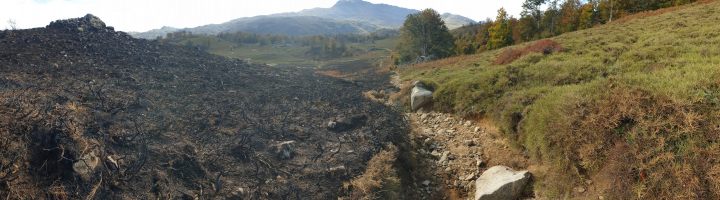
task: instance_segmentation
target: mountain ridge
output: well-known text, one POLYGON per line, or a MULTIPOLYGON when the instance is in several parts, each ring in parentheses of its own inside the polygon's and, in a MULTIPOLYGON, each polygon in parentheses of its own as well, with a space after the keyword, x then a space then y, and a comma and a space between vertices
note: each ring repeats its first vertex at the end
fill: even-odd
MULTIPOLYGON (((182 28, 164 27, 144 32, 131 32, 130 34, 138 38, 153 39, 159 37, 164 37, 167 33, 179 31, 186 31, 198 34, 216 34, 224 32, 236 32, 240 31, 264 34, 278 34, 299 36, 306 35, 318 35, 352 33, 369 33, 381 29, 397 29, 401 27, 406 16, 420 11, 387 4, 376 4, 361 0, 340 0, 330 8, 317 8, 305 9, 300 11, 238 18, 219 24, 209 24, 191 28, 182 28)), ((442 16, 450 30, 476 21, 463 16, 446 13, 442 16)))

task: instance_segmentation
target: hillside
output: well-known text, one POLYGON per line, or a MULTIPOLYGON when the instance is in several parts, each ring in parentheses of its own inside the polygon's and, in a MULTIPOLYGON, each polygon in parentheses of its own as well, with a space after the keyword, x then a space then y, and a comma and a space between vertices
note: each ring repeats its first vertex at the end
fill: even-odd
MULTIPOLYGON (((403 23, 408 14, 419 12, 418 10, 404 8, 383 4, 375 4, 360 0, 339 0, 335 5, 329 8, 317 8, 304 10, 297 12, 268 15, 235 19, 221 24, 213 24, 190 28, 178 29, 165 27, 140 33, 131 33, 136 38, 154 39, 160 36, 164 36, 168 33, 178 31, 187 31, 197 34, 216 34, 224 32, 244 32, 270 34, 276 34, 296 36, 319 35, 350 33, 369 33, 384 28, 398 29, 403 23)), ((442 16, 450 29, 475 22, 471 19, 461 16, 447 13, 442 16)))
MULTIPOLYGON (((314 16, 342 20, 348 20, 365 22, 388 28, 400 28, 404 22, 407 15, 419 12, 419 10, 405 8, 384 4, 375 4, 361 0, 339 0, 335 5, 330 8, 317 8, 304 10, 296 13, 289 13, 286 15, 295 16, 314 16)), ((446 13, 441 16, 451 30, 452 29, 468 24, 473 23, 476 21, 463 16, 446 13)))
MULTIPOLYGON (((0 196, 9 199, 330 199, 353 193, 342 184, 364 173, 368 162, 385 147, 402 140, 405 129, 402 116, 389 108, 365 99, 359 91, 366 90, 359 84, 316 74, 311 70, 293 67, 275 68, 212 55, 195 49, 132 38, 125 33, 112 30, 96 17, 88 15, 82 18, 55 21, 44 28, 0 31, 0 133, 0 196)), ((392 153, 382 153, 386 157, 392 157, 392 153)))
POLYGON ((529 168, 533 175, 536 196, 552 199, 720 199, 720 160, 714 159, 720 155, 720 127, 720 50, 720 2, 706 1, 700 3, 632 15, 595 28, 568 33, 546 40, 528 43, 473 55, 456 57, 423 64, 401 67, 399 72, 403 81, 421 80, 434 88, 434 110, 462 114, 470 119, 481 118, 491 120, 531 161, 529 168))

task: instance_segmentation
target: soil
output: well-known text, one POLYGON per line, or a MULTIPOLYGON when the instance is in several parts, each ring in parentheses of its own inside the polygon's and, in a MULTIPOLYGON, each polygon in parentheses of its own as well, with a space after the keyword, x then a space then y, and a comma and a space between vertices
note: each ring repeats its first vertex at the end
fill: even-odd
POLYGON ((401 112, 364 98, 361 92, 377 85, 339 79, 318 74, 307 68, 275 67, 256 65, 211 55, 199 50, 132 38, 127 34, 115 31, 92 16, 82 18, 58 21, 45 28, 22 30, 8 30, 0 32, 0 160, 0 197, 10 199, 334 199, 349 192, 341 184, 363 173, 368 160, 390 143, 405 144, 408 128, 401 112), (328 122, 362 115, 365 120, 351 120, 351 128, 336 132, 327 128, 328 122))
MULTIPOLYGON (((422 199, 466 199, 473 197, 475 189, 475 180, 481 175, 483 171, 493 166, 502 165, 510 167, 516 170, 524 170, 528 168, 528 160, 521 152, 512 147, 509 141, 501 135, 497 128, 493 126, 491 122, 484 120, 465 119, 451 114, 431 112, 420 112, 416 113, 407 113, 406 116, 411 123, 410 139, 412 148, 411 154, 417 159, 417 166, 418 172, 413 174, 418 193, 423 194, 422 199)), ((524 198, 531 197, 533 192, 529 191, 524 198)))
POLYGON ((214 56, 200 50, 133 38, 104 25, 99 19, 89 15, 83 18, 55 21, 47 28, 0 31, 0 177, 0 198, 12 199, 335 199, 339 197, 362 198, 351 186, 353 182, 381 180, 362 173, 394 171, 402 183, 395 197, 407 199, 465 199, 474 194, 474 181, 487 167, 504 165, 525 170, 529 165, 523 154, 513 148, 488 121, 468 119, 442 113, 404 113, 401 102, 392 102, 392 95, 403 95, 397 80, 391 82, 391 72, 368 60, 352 60, 330 64, 319 68, 295 66, 267 66, 214 56), (368 169, 368 161, 375 159, 377 169, 368 169))

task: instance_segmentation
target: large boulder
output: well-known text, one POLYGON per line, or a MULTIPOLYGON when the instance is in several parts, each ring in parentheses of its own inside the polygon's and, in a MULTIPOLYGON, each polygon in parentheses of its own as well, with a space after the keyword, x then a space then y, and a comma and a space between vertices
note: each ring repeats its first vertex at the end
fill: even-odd
POLYGON ((417 81, 416 81, 413 88, 411 92, 411 107, 413 111, 415 111, 421 108, 426 105, 432 101, 432 92, 425 87, 421 82, 417 81))
POLYGON ((485 171, 476 181, 475 200, 512 200, 517 199, 521 196, 531 177, 531 174, 527 171, 517 171, 505 166, 494 166, 485 171))
POLYGON ((81 18, 76 18, 61 20, 57 20, 50 23, 46 28, 57 29, 71 30, 84 31, 111 31, 114 29, 111 27, 107 27, 105 23, 99 18, 91 14, 87 14, 87 15, 81 18))

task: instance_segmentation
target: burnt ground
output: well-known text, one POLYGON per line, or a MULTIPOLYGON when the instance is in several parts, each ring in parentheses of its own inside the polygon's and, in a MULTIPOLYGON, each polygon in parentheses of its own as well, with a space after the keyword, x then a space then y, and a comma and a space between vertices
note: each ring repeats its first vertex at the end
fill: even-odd
POLYGON ((198 50, 131 38, 128 34, 114 31, 92 16, 55 22, 45 28, 0 31, 0 197, 10 199, 327 199, 335 199, 350 192, 342 184, 364 172, 368 160, 390 143, 403 143, 408 128, 401 113, 364 98, 361 93, 367 85, 317 74, 304 68, 276 68, 217 57, 198 50), (345 129, 333 131, 327 129, 328 121, 359 116, 362 120, 355 120, 345 129))

